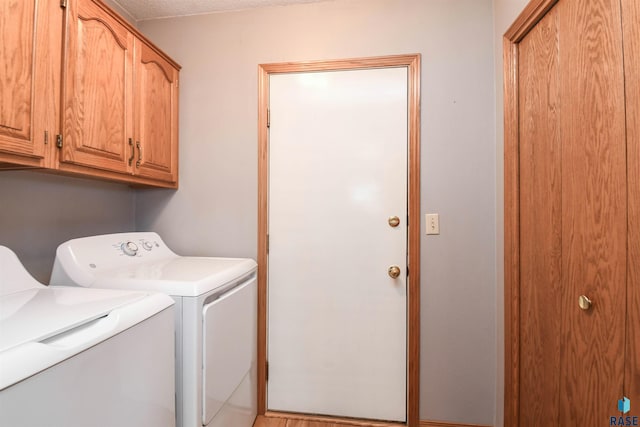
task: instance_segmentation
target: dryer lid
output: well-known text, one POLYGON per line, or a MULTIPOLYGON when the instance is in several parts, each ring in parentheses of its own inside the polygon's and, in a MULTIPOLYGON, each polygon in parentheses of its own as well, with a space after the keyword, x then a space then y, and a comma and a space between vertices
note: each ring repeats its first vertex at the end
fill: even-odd
POLYGON ((96 273, 96 279, 92 287, 112 288, 161 292, 169 295, 193 297, 228 288, 232 284, 243 278, 252 275, 256 271, 257 265, 252 259, 238 258, 192 257, 172 257, 164 259, 120 267, 105 271, 96 273))
POLYGON ((73 285, 86 287, 116 289, 155 291, 176 297, 195 297, 224 290, 236 284, 244 278, 255 274, 257 266, 255 260, 242 258, 196 257, 176 255, 155 232, 130 232, 86 237, 71 240, 60 245, 56 252, 56 258, 50 283, 55 286, 73 285))

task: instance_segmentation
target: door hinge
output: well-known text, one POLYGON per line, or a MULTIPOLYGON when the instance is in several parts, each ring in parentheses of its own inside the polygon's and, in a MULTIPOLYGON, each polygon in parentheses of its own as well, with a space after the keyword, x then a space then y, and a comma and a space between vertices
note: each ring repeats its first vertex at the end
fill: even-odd
POLYGON ((270 109, 267 109, 267 128, 270 128, 270 109))
POLYGON ((62 134, 58 134, 57 136, 56 134, 56 144, 57 148, 62 148, 63 146, 63 138, 62 134))
POLYGON ((266 239, 266 251, 268 255, 269 252, 269 246, 270 240, 270 236, 271 235, 267 234, 266 239))
POLYGON ((265 361, 265 381, 268 381, 269 377, 269 362, 267 361, 265 361))
POLYGON ((60 7, 64 9, 67 7, 67 0, 60 0, 60 7))

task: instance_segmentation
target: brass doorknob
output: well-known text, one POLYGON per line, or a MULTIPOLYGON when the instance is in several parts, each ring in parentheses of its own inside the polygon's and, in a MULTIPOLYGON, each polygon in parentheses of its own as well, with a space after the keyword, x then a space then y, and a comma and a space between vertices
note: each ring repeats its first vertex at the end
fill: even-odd
POLYGON ((578 303, 580 308, 583 310, 589 310, 592 304, 591 300, 587 297, 584 295, 580 295, 578 299, 578 303))
POLYGON ((395 279, 399 277, 401 271, 399 267, 394 265, 395 266, 390 266, 388 270, 388 274, 391 278, 395 279))
POLYGON ((396 216, 392 216, 388 218, 388 224, 392 227, 396 227, 399 225, 400 221, 400 219, 396 216))

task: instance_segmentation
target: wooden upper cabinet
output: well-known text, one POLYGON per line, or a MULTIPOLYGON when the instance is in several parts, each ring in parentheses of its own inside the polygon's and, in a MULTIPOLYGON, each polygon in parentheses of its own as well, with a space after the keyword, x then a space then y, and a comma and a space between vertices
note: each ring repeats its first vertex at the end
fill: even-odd
POLYGON ((65 163, 103 170, 125 173, 132 171, 129 162, 133 150, 128 141, 133 137, 132 106, 132 72, 134 37, 128 29, 91 0, 73 0, 68 3, 66 51, 64 68, 64 97, 63 102, 64 114, 63 137, 60 159, 60 169, 65 169, 65 163))
POLYGON ((135 94, 136 152, 135 173, 143 177, 169 182, 177 182, 178 128, 178 70, 147 45, 136 39, 135 58, 135 94))
POLYGON ((64 77, 63 114, 63 139, 59 157, 59 169, 66 171, 143 185, 177 187, 178 136, 177 132, 178 74, 179 66, 163 55, 132 28, 103 4, 94 0, 69 0, 67 8, 65 62, 63 68, 64 77))
POLYGON ((43 167, 48 165, 49 142, 53 140, 56 130, 57 97, 59 93, 60 51, 62 12, 57 1, 49 0, 1 0, 0 5, 0 108, 0 167, 5 168, 10 165, 43 167))
POLYGON ((35 52, 34 45, 36 30, 35 0, 28 1, 20 0, 5 1, 0 4, 0 25, 3 41, 0 50, 4 66, 0 68, 0 87, 2 94, 0 101, 0 133, 3 139, 3 148, 19 153, 34 154, 41 156, 42 146, 34 146, 32 139, 31 121, 33 108, 32 103, 34 76, 35 52))
POLYGON ((165 55, 129 24, 99 0, 68 0, 63 7, 59 0, 0 0, 0 133, 0 169, 36 167, 72 174, 111 180, 143 186, 178 187, 178 77, 180 66, 165 55))

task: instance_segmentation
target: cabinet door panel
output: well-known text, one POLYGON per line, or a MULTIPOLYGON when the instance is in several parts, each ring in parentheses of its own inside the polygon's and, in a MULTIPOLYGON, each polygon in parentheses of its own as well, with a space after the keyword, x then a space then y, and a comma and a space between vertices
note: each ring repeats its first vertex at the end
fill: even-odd
POLYGON ((140 144, 140 150, 137 154, 136 173, 141 176, 171 182, 177 182, 177 84, 178 72, 150 48, 142 43, 138 42, 136 48, 136 121, 137 125, 136 144, 140 144))
POLYGON ((33 110, 35 75, 35 40, 37 21, 36 0, 3 0, 0 4, 0 55, 0 119, 0 151, 10 153, 36 157, 43 157, 43 143, 36 144, 34 140, 33 123, 33 110))
POLYGON ((60 159, 62 163, 69 163, 126 173, 129 169, 130 147, 127 140, 132 137, 131 122, 131 100, 133 37, 124 26, 109 16, 92 2, 87 0, 70 2, 68 21, 68 42, 66 67, 64 143, 60 159))

